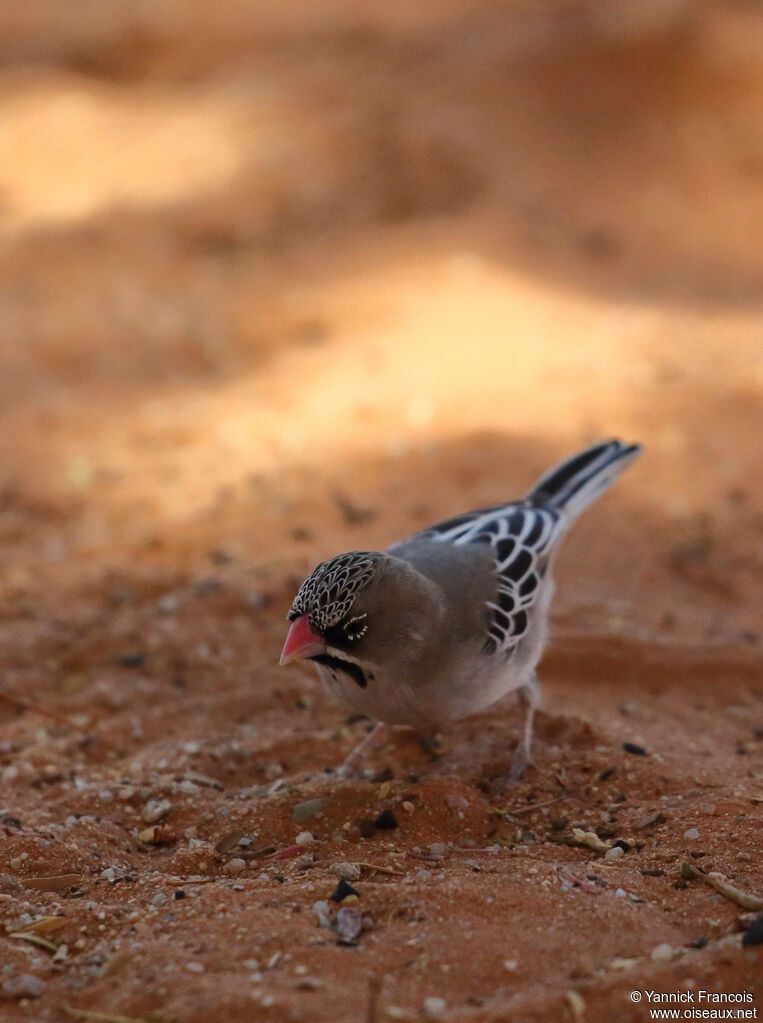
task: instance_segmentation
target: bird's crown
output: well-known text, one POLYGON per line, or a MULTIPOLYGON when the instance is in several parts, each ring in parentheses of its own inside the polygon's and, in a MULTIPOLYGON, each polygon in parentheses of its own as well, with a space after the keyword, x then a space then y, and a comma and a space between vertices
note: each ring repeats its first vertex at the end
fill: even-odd
POLYGON ((323 632, 340 622, 350 610, 359 591, 366 587, 372 579, 376 565, 383 555, 370 551, 356 551, 339 555, 318 565, 301 585, 294 599, 288 618, 292 620, 306 614, 312 626, 323 632))

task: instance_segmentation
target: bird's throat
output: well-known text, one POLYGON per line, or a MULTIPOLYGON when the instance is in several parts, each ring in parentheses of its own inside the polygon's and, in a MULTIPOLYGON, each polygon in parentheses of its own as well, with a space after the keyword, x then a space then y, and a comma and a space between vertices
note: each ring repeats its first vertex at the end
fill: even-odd
POLYGON ((330 669, 336 671, 340 671, 348 676, 361 688, 365 689, 367 685, 367 679, 365 673, 357 664, 326 653, 320 653, 309 658, 309 659, 330 669))

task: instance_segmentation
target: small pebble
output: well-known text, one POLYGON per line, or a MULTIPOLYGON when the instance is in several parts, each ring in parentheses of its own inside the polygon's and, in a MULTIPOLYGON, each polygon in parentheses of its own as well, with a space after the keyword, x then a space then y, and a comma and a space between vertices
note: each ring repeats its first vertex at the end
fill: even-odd
POLYGON ((427 997, 424 1001, 424 1012, 427 1017, 432 1018, 439 1018, 444 1014, 447 1008, 447 1003, 444 998, 436 997, 427 997))
POLYGON ((34 998, 40 997, 46 986, 45 982, 33 974, 18 974, 3 981, 0 990, 5 997, 11 999, 34 998))
POLYGON ((415 806, 411 801, 406 800, 401 803, 402 810, 406 813, 410 814, 410 813, 414 812, 415 806))
POLYGON ((204 972, 205 968, 203 964, 195 961, 192 961, 187 963, 185 967, 186 971, 199 974, 204 972))
POLYGON ((317 990, 323 986, 323 982, 316 977, 308 976, 303 976, 298 979, 295 984, 296 990, 307 991, 313 991, 317 990))
POLYGON ((391 809, 385 809, 373 822, 375 828, 382 830, 393 830, 399 827, 398 821, 391 809))
POLYGON ((335 862, 328 868, 329 872, 334 874, 340 878, 350 882, 360 880, 362 869, 360 864, 351 862, 335 862))
POLYGON ((341 878, 335 890, 330 897, 330 900, 336 903, 341 903, 349 896, 354 896, 358 897, 359 893, 343 878, 341 878))
POLYGON ((363 928, 362 917, 359 911, 353 907, 343 907, 338 910, 337 917, 337 931, 341 943, 348 944, 354 943, 361 933, 363 928))
POLYGON ((673 957, 673 949, 669 943, 661 943, 651 950, 650 957, 654 963, 666 963, 671 961, 673 957))
POLYGON ((312 844, 316 842, 314 835, 307 831, 299 833, 296 837, 295 844, 303 846, 312 844))
POLYGON ((516 970, 518 966, 518 960, 514 959, 506 959, 503 963, 504 968, 508 971, 512 972, 516 970))
POLYGON ((296 823, 302 823, 310 819, 315 816, 323 810, 327 803, 327 799, 323 798, 317 798, 295 804, 292 810, 292 820, 296 823))
POLYGON ((608 850, 604 855, 605 860, 613 861, 623 857, 624 855, 624 849, 620 846, 614 846, 608 850))
POLYGON ((165 904, 168 900, 166 894, 162 892, 157 892, 150 901, 153 906, 160 907, 165 904))
POLYGON ((223 868, 226 874, 235 875, 242 873, 246 868, 246 863, 243 859, 236 857, 228 861, 223 868))
POLYGON ((632 755, 645 756, 647 755, 647 751, 643 747, 631 742, 624 742, 623 747, 624 751, 632 755))
POLYGON ((147 801, 141 815, 142 819, 145 823, 152 824, 156 823, 168 816, 171 812, 173 808, 173 804, 167 800, 152 800, 147 801))
POLYGON ((700 836, 700 831, 696 828, 689 828, 684 832, 684 837, 689 840, 697 840, 700 836))
POLYGON ((742 938, 742 946, 747 947, 763 944, 763 913, 754 919, 749 927, 745 932, 742 938))

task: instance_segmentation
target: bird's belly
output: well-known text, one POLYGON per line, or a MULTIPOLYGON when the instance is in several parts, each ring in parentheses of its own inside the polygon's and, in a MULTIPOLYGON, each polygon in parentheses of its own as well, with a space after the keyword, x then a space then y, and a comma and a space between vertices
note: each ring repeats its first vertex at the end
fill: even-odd
POLYGON ((482 663, 471 663, 449 667, 430 677, 417 679, 415 686, 404 678, 385 678, 379 673, 363 688, 341 672, 334 672, 320 665, 316 666, 324 686, 332 697, 353 712, 390 724, 417 726, 439 725, 458 720, 483 710, 502 697, 529 681, 526 672, 516 670, 510 662, 498 663, 486 657, 482 663))

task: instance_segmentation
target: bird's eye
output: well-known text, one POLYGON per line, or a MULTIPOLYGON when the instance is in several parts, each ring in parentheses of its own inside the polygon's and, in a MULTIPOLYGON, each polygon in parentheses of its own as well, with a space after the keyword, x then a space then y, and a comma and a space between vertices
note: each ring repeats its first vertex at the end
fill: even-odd
POLYGON ((342 627, 344 635, 348 640, 353 641, 357 640, 363 637, 367 631, 368 627, 366 614, 362 614, 351 618, 344 622, 342 627))

